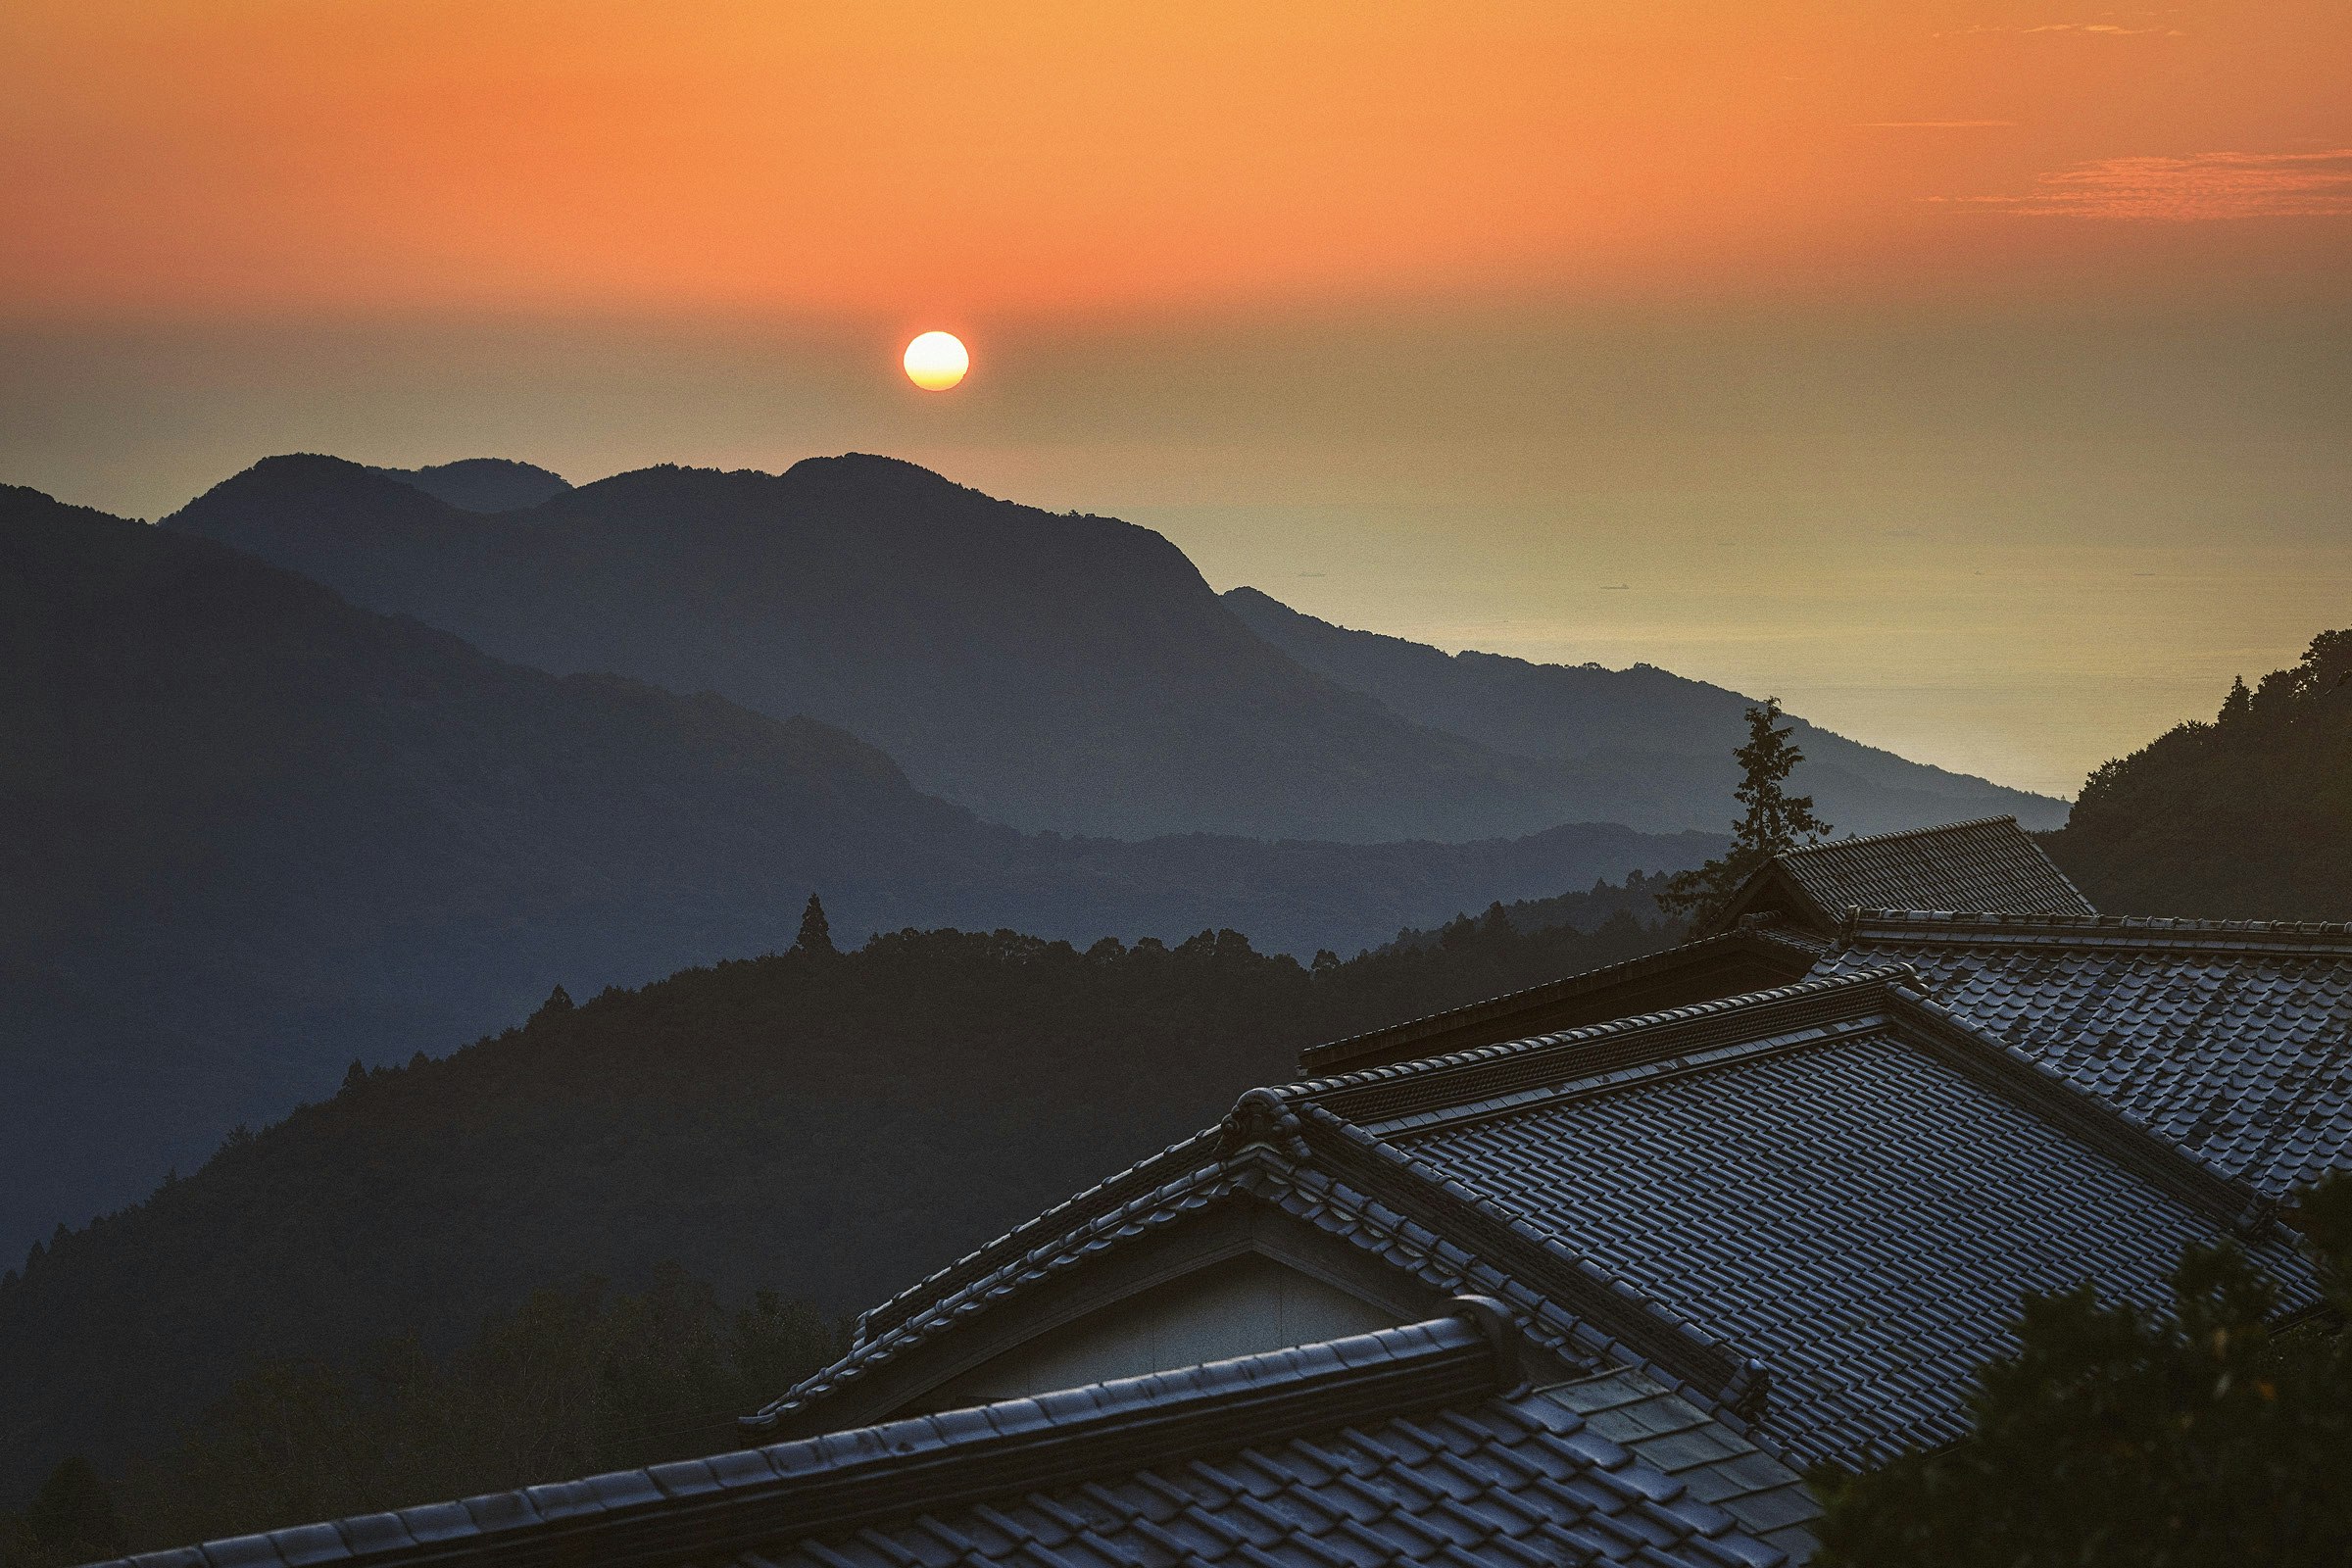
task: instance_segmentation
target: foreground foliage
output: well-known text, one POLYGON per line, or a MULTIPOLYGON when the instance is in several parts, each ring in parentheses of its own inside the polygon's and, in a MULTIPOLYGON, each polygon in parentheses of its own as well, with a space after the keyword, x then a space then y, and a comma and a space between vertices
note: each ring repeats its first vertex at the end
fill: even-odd
POLYGON ((2352 1562, 2352 1347, 2340 1327, 2352 1302, 2352 1178, 2336 1175, 2309 1194, 2298 1222, 2331 1283, 2333 1314, 2282 1330, 2274 1323, 2278 1293, 2233 1245, 2187 1250, 2175 1277, 2175 1310, 2164 1317, 2101 1303, 2090 1287, 2026 1303, 2019 1354, 1986 1367, 1972 1406, 1975 1433, 1945 1449, 1907 1456, 1858 1478, 1825 1474, 1814 1481, 1828 1508, 1818 1568, 2188 1568, 2224 1564, 2314 1565, 2352 1562))

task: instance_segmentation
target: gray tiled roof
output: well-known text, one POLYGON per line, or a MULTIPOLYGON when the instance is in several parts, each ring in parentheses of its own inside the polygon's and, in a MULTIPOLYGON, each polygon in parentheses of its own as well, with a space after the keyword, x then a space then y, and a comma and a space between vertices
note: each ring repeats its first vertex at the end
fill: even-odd
POLYGON ((2333 924, 1873 911, 1857 916, 1825 973, 1899 962, 1913 968, 1930 994, 1976 1029, 2028 1054, 2223 1171, 2278 1198, 2334 1168, 2352 1168, 2352 927, 2333 924))
POLYGON ((1318 1108, 1302 1120, 1274 1090, 1248 1093, 1224 1124, 1148 1159, 990 1243, 861 1318, 850 1351, 743 1423, 747 1431, 820 1430, 843 1399, 871 1399, 865 1389, 989 1315, 1011 1310, 1059 1279, 1234 1201, 1254 1202, 1335 1239, 1438 1293, 1477 1293, 1498 1298, 1516 1315, 1522 1333, 1566 1370, 1593 1371, 1610 1364, 1638 1368, 1741 1424, 1736 1408, 1755 1382, 1755 1367, 1732 1348, 1464 1192, 1447 1192, 1416 1178, 1398 1153, 1318 1108))
POLYGON ((1595 1374, 1630 1365, 1767 1451, 1799 1459, 1848 1458, 1957 1435, 1965 1385, 1978 1363, 2006 1349, 2019 1296, 2093 1280, 2111 1296, 2155 1306, 2182 1245, 2243 1234, 2297 1300, 2311 1296, 2308 1270, 2257 1197, 1907 988, 1909 970, 1882 969, 1250 1095, 1223 1133, 1177 1149, 997 1243, 873 1317, 858 1347, 776 1407, 776 1416, 816 1421, 845 1387, 989 1313, 1012 1313, 1041 1283, 1195 1200, 1180 1172, 1247 1179, 1396 1266, 1500 1298, 1557 1353, 1595 1374))
POLYGON ((2012 817, 1999 816, 1909 831, 1829 841, 1777 856, 1733 901, 1723 918, 1727 924, 1752 906, 1771 901, 1775 888, 1793 894, 1808 915, 1819 921, 1834 921, 1849 908, 1984 909, 2087 914, 2093 907, 2012 817))
MULTIPOLYGON (((1458 1181, 1570 1244, 1700 1327, 1760 1356, 1773 1375, 1762 1432, 1800 1459, 1864 1458, 1963 1434, 1963 1396, 1975 1366, 2014 1346, 2008 1329, 2021 1293, 2062 1290, 2091 1278, 2108 1298, 2160 1308, 2180 1249, 2230 1234, 2228 1221, 2100 1149, 1918 1035, 1901 1004, 1860 1008, 1842 1020, 1683 1051, 1649 1062, 1578 1064, 1576 1048, 1553 1049, 1557 1068, 1541 1086, 1375 1128, 1441 1178, 1458 1181)), ((2290 1280, 2307 1279, 2290 1248, 2275 1237, 2256 1245, 2265 1262, 2290 1280)))
POLYGON ((1604 1433, 1651 1422, 1686 1434, 1710 1431, 1669 1396, 1630 1379, 1563 1398, 1522 1385, 1508 1331, 1493 1305, 1468 1301, 1462 1314, 1354 1338, 587 1480, 305 1527, 129 1559, 143 1568, 289 1568, 307 1564, 482 1565, 567 1561, 749 1568, 987 1568, 1012 1563, 1115 1568, 1232 1564, 1240 1568, 1370 1568, 1374 1565, 1645 1563, 1657 1568, 1774 1568, 1787 1554, 1740 1524, 1740 1512, 1801 1548, 1808 1507, 1794 1474, 1739 1441, 1713 1434, 1669 1450, 1651 1431, 1623 1444, 1604 1433), (1671 1471, 1640 1456, 1642 1440, 1669 1452, 1671 1471))

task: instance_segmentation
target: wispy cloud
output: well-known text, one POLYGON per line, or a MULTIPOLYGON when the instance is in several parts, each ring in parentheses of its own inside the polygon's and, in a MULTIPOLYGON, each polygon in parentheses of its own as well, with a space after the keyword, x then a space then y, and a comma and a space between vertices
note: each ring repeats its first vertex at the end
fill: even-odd
POLYGON ((2181 29, 2163 24, 2135 26, 2115 23, 2057 23, 2028 25, 2000 24, 1980 24, 1936 33, 1937 37, 2000 34, 2019 35, 2069 33, 2091 35, 2122 36, 2149 35, 2186 36, 2181 29))
POLYGON ((2019 122, 2013 120, 1924 120, 1920 121, 1889 121, 1859 122, 1859 128, 1936 129, 2000 127, 2013 126, 2019 122))
POLYGON ((2132 157, 2099 160, 2038 176, 2033 192, 2019 196, 1935 197, 1927 200, 2001 209, 2022 215, 2158 221, 2196 221, 2257 218, 2352 216, 2352 148, 2287 153, 2216 152, 2182 157, 2132 157))

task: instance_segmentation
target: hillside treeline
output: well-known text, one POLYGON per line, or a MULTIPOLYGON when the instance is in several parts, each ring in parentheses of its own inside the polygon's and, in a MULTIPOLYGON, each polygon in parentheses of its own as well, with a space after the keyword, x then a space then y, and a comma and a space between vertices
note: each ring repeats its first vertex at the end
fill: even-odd
POLYGON ((2270 672, 2251 688, 2235 680, 2213 720, 2183 723, 2129 757, 2108 762, 2089 775, 2066 828, 2048 841, 2052 855, 2099 908, 2106 912, 2233 918, 2352 919, 2352 631, 2322 632, 2294 666, 2270 672))
POLYGON ((129 1209, 53 1239, 0 1284, 0 1497, 24 1498, 63 1457, 83 1453, 110 1476, 195 1418, 262 1358, 301 1357, 347 1370, 384 1341, 409 1336, 429 1359, 453 1355, 487 1317, 591 1275, 637 1294, 673 1263, 734 1308, 764 1287, 828 1316, 865 1307, 1038 1210, 1221 1116, 1246 1087, 1295 1076, 1300 1047, 1655 950, 1673 933, 1621 912, 1589 933, 1563 926, 1526 935, 1495 909, 1418 944, 1346 959, 1263 955, 1236 931, 1206 931, 1181 944, 1100 942, 1085 950, 1006 932, 898 931, 843 955, 819 942, 573 1004, 560 994, 523 1024, 441 1058, 350 1073, 340 1093, 258 1133, 235 1132, 212 1159, 129 1209))

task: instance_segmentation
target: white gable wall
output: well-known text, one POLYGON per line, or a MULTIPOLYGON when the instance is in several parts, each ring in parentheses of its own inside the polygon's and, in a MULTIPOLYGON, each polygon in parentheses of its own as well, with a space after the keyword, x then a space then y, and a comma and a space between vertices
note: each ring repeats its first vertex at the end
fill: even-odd
POLYGON ((1261 1253, 1246 1252, 1207 1265, 1039 1335, 950 1381, 923 1402, 934 1408, 1017 1396, 1370 1332, 1413 1320, 1261 1253))

